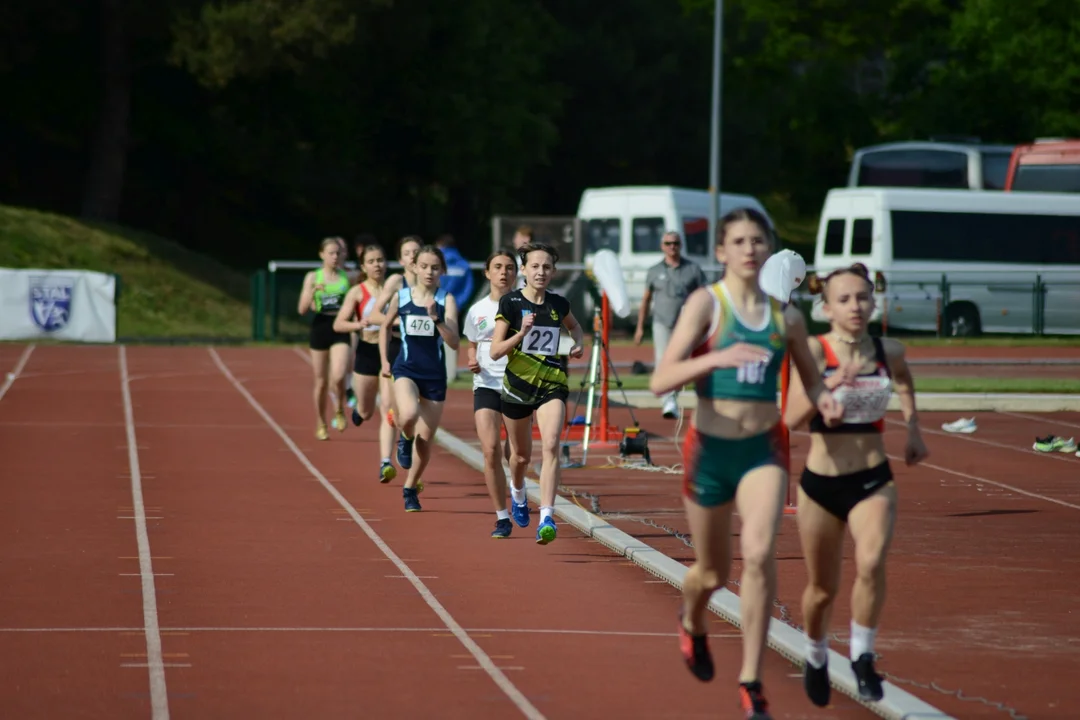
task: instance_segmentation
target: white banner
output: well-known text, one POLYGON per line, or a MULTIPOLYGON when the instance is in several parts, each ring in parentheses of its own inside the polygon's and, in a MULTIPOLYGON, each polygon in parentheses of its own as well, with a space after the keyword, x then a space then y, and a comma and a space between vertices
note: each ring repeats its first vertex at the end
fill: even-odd
POLYGON ((88 342, 116 342, 115 276, 109 274, 77 270, 48 270, 0 268, 0 340, 30 340, 54 338, 60 340, 88 342))

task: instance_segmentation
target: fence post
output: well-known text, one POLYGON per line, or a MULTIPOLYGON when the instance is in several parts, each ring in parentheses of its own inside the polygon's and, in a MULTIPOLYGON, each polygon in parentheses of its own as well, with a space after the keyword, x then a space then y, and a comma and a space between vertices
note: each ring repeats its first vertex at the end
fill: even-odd
POLYGON ((269 276, 267 286, 269 296, 268 303, 268 307, 270 316, 269 333, 269 339, 273 341, 277 339, 279 330, 278 305, 279 305, 277 283, 277 274, 275 268, 269 269, 269 276))
POLYGON ((259 269, 251 277, 251 296, 250 300, 252 317, 252 341, 259 342, 265 340, 265 282, 266 270, 259 269))
POLYGON ((943 273, 941 278, 940 287, 940 306, 938 328, 938 338, 942 337, 945 332, 945 326, 947 318, 947 309, 949 305, 949 285, 947 275, 943 273))
POLYGON ((1044 291, 1045 286, 1041 278, 1041 274, 1037 274, 1035 284, 1033 288, 1033 333, 1040 336, 1044 334, 1044 320, 1045 302, 1044 291))
POLYGON ((115 334, 117 338, 121 338, 120 329, 121 331, 120 320, 120 300, 122 288, 122 280, 120 274, 116 273, 111 273, 114 279, 114 305, 116 317, 115 320, 115 334))

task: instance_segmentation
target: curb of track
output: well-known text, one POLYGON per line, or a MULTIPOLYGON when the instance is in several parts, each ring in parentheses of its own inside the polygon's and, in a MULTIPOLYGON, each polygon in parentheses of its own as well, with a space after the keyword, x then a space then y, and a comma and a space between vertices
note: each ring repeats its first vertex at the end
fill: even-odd
MULTIPOLYGON (((686 566, 613 526, 602 518, 557 494, 554 513, 589 537, 596 540, 661 579, 680 589, 687 570, 686 566)), ((829 649, 829 673, 832 686, 876 714, 888 720, 956 720, 953 717, 889 682, 884 682, 885 696, 880 702, 871 704, 858 701, 857 683, 847 657, 829 649)), ((774 618, 770 623, 768 634, 768 646, 801 668, 805 663, 805 641, 803 635, 793 627, 774 618)), ((481 452, 453 434, 439 428, 434 438, 442 447, 479 472, 483 472, 484 464, 481 452)), ((734 626, 741 627, 740 598, 725 588, 713 593, 708 608, 734 626)), ((539 502, 539 484, 527 477, 526 484, 529 499, 535 503, 539 502)))

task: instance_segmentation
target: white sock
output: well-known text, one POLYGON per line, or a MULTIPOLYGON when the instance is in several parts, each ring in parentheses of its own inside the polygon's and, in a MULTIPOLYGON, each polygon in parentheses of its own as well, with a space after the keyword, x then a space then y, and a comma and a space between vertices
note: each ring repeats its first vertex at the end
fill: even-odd
POLYGON ((497 510, 497 520, 506 520, 510 518, 510 513, 506 510, 497 510))
POLYGON ((527 494, 525 488, 523 487, 519 489, 517 488, 511 487, 511 493, 514 504, 524 504, 527 500, 527 494))
POLYGON ((851 624, 850 649, 850 656, 852 661, 856 660, 862 655, 866 653, 874 654, 874 646, 877 632, 876 628, 867 628, 858 624, 852 619, 851 624))
POLYGON ((813 668, 820 669, 826 665, 828 657, 828 637, 816 641, 806 635, 807 651, 807 661, 813 668))
POLYGON ((381 459, 383 464, 387 464, 390 463, 390 459, 389 457, 385 457, 381 459))
POLYGON ((540 511, 540 521, 541 523, 548 518, 552 517, 553 513, 553 508, 550 506, 541 506, 540 511))

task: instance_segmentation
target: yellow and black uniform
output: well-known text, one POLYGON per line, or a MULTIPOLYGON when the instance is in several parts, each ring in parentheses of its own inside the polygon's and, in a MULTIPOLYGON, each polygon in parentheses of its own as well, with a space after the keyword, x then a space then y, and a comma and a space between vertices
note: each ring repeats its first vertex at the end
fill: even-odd
POLYGON ((568 396, 566 358, 560 355, 560 330, 564 320, 570 313, 570 303, 563 297, 547 291, 540 305, 529 301, 519 289, 503 296, 500 300, 496 320, 503 320, 509 324, 508 338, 520 331, 523 317, 528 314, 534 315, 533 324, 520 343, 510 350, 504 375, 501 395, 503 415, 511 419, 529 418, 534 410, 552 400, 566 400, 568 396))

